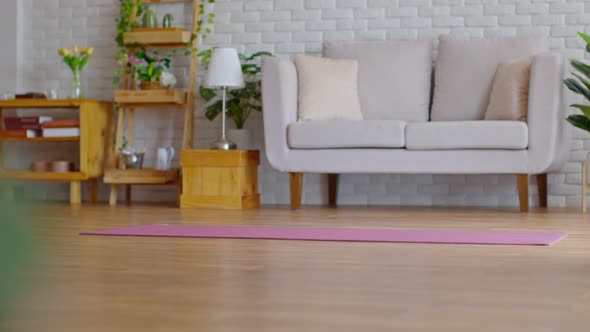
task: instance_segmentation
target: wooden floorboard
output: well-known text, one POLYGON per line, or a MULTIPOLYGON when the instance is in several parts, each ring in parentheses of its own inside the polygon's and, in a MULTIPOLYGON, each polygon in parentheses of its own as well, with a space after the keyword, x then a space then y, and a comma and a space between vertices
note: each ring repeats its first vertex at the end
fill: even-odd
POLYGON ((287 207, 271 207, 248 211, 218 211, 184 210, 161 206, 75 206, 55 205, 35 208, 36 221, 30 222, 38 253, 36 268, 21 274, 28 286, 15 303, 15 311, 2 331, 167 331, 482 331, 588 331, 590 319, 590 219, 575 210, 534 210, 527 215, 511 210, 388 208, 342 208, 334 209, 306 207, 294 212, 287 207), (102 237, 79 236, 78 232, 146 223, 217 225, 263 225, 468 230, 528 230, 569 232, 570 236, 553 247, 390 244, 201 239, 102 237))

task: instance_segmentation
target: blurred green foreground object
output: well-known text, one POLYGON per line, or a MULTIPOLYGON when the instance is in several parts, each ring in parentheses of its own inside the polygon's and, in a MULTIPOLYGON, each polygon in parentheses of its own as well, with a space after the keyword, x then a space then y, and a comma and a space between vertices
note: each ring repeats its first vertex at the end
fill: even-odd
POLYGON ((13 203, 0 199, 0 323, 9 313, 10 305, 14 302, 22 291, 21 284, 22 274, 29 265, 31 256, 31 235, 29 231, 30 225, 23 212, 24 209, 16 207, 13 203))

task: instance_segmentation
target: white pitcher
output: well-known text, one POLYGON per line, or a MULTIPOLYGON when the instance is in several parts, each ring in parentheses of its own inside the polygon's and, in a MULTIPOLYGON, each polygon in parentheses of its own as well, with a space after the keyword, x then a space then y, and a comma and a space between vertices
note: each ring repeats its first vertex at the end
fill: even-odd
POLYGON ((171 169, 172 165, 172 161, 174 157, 175 153, 175 149, 172 147, 167 147, 165 148, 159 148, 157 151, 156 170, 164 171, 169 170, 171 169))

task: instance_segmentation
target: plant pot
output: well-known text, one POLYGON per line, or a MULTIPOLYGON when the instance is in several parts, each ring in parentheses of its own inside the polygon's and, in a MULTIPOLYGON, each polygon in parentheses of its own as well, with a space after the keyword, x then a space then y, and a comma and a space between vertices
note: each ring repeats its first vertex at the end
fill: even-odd
POLYGON ((75 167, 75 166, 74 162, 68 161, 56 161, 50 163, 51 165, 51 170, 52 172, 63 173, 70 172, 74 171, 75 167))
POLYGON ((170 28, 173 26, 174 22, 174 18, 172 14, 166 14, 163 19, 162 27, 165 28, 170 28))
POLYGON ((158 19, 157 15, 152 9, 148 8, 147 8, 143 16, 143 27, 146 28, 157 28, 158 26, 158 19))
POLYGON ((132 153, 134 154, 123 155, 123 159, 124 163, 126 169, 143 169, 143 166, 145 154, 143 153, 132 153))
POLYGON ((227 134, 229 140, 237 144, 238 150, 249 150, 253 148, 252 141, 251 132, 246 129, 230 129, 227 134))
POLYGON ((142 81, 141 84, 141 89, 144 90, 156 90, 163 89, 159 81, 142 81))

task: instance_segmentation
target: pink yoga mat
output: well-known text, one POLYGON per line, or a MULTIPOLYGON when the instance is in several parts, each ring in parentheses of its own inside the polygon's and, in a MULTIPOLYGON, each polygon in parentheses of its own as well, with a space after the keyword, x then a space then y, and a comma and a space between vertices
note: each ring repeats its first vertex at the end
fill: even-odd
POLYGON ((407 230, 373 229, 325 228, 295 227, 230 226, 202 226, 180 225, 141 225, 135 226, 84 233, 80 235, 125 236, 150 237, 210 238, 241 239, 290 240, 315 241, 370 242, 425 243, 448 244, 514 245, 549 246, 566 237, 566 233, 556 232, 488 232, 452 231, 430 230, 407 230))

